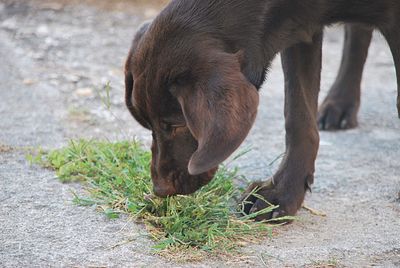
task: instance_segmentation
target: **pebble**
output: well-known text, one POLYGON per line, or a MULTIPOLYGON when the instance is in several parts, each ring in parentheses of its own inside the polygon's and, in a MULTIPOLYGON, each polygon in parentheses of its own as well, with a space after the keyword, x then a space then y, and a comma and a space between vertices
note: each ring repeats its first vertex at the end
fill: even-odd
POLYGON ((29 78, 26 78, 21 82, 25 85, 32 85, 36 83, 37 83, 37 81, 29 78))
POLYGON ((45 53, 40 51, 36 52, 30 51, 32 52, 27 53, 27 55, 33 59, 38 60, 43 60, 45 57, 45 53))
POLYGON ((75 94, 80 97, 89 97, 93 96, 93 89, 88 87, 84 88, 79 88, 75 90, 75 94))
POLYGON ((52 46, 57 46, 59 45, 58 41, 53 38, 49 37, 46 37, 44 41, 47 46, 47 47, 52 46))
POLYGON ((40 36, 44 36, 48 35, 50 31, 47 25, 41 24, 43 25, 39 25, 36 30, 36 34, 40 36))
POLYGON ((51 80, 50 82, 50 86, 51 85, 55 87, 58 87, 60 84, 58 80, 51 80))
POLYGON ((74 83, 78 83, 81 79, 81 77, 77 75, 73 74, 67 74, 63 76, 65 77, 64 78, 68 81, 74 83))
POLYGON ((58 80, 60 76, 59 74, 55 73, 49 73, 51 74, 47 74, 47 78, 51 80, 58 80))
POLYGON ((5 20, 0 24, 2 28, 4 28, 10 30, 14 30, 18 28, 17 23, 17 21, 15 17, 11 17, 11 18, 5 20))

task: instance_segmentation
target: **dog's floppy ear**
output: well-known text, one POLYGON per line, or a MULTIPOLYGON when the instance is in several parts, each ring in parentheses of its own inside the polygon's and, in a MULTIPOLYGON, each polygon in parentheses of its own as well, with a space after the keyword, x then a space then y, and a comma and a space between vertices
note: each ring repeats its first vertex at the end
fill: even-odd
POLYGON ((197 81, 196 85, 190 91, 180 92, 177 97, 181 105, 184 116, 188 127, 192 134, 198 142, 198 148, 192 156, 188 165, 188 170, 191 175, 199 174, 207 171, 215 167, 231 155, 236 150, 246 137, 254 122, 257 111, 259 99, 258 93, 256 89, 245 77, 241 71, 240 64, 240 53, 235 54, 221 53, 217 58, 217 62, 210 72, 211 74, 206 81, 197 81))
POLYGON ((128 109, 134 118, 142 125, 147 128, 149 128, 147 122, 141 117, 137 111, 134 106, 133 99, 133 93, 134 79, 131 70, 133 62, 132 61, 133 54, 134 54, 138 45, 144 34, 145 34, 151 23, 152 22, 145 22, 137 31, 134 38, 127 58, 125 64, 125 102, 128 109))

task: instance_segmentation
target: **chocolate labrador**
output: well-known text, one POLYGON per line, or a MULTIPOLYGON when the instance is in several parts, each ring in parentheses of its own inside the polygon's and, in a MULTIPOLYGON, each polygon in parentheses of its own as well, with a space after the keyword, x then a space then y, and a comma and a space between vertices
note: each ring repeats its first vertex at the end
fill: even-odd
MULTIPOLYGON (((248 192, 257 189, 258 194, 279 207, 274 213, 258 216, 262 219, 285 215, 294 215, 302 204, 306 191, 313 182, 315 161, 319 145, 318 121, 321 129, 351 128, 357 124, 356 116, 359 104, 361 76, 373 28, 380 30, 386 38, 392 51, 397 73, 397 82, 400 87, 400 0, 364 1, 360 0, 172 0, 153 21, 142 26, 135 36, 125 67, 126 103, 129 110, 139 123, 153 132, 151 172, 155 194, 162 197, 170 195, 192 193, 212 179, 219 164, 235 151, 247 135, 255 120, 259 98, 258 91, 263 83, 270 64, 277 53, 282 52, 281 58, 285 77, 285 105, 286 153, 278 170, 271 179, 249 185, 248 192), (336 82, 317 114, 320 83, 322 35, 323 27, 336 22, 359 23, 372 27, 365 29, 358 25, 349 26, 342 67, 336 82)), ((264 200, 249 195, 244 212, 253 212, 268 206, 264 200)), ((400 117, 400 97, 398 97, 398 108, 400 117)))

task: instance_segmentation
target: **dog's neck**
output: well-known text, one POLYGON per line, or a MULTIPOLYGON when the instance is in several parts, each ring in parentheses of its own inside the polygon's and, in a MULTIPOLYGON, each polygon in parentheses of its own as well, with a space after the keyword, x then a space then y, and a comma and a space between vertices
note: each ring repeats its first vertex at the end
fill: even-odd
MULTIPOLYGON (((217 21, 224 27, 224 34, 225 42, 227 47, 233 47, 232 50, 243 50, 245 53, 242 69, 248 80, 258 89, 262 86, 267 72, 272 61, 278 53, 291 46, 297 43, 304 42, 311 42, 313 38, 314 33, 323 27, 319 22, 326 10, 316 6, 317 12, 314 9, 306 8, 307 4, 299 3, 305 1, 275 0, 263 1, 243 1, 245 6, 230 11, 236 15, 227 14, 226 19, 217 21), (235 17, 235 27, 225 27, 231 23, 230 15, 235 17), (242 28, 246 30, 237 35, 238 28, 242 28)), ((312 1, 308 0, 308 2, 316 2, 315 4, 322 1, 312 1)))
MULTIPOLYGON (((272 61, 277 54, 287 48, 297 43, 305 43, 312 42, 314 34, 322 29, 326 25, 339 22, 357 22, 379 27, 379 23, 384 23, 388 20, 387 15, 394 11, 390 11, 390 0, 371 1, 368 3, 358 0, 337 0, 333 1, 329 0, 304 0, 300 1, 284 0, 271 0, 267 1, 247 1, 248 5, 261 4, 262 6, 258 10, 260 13, 253 17, 263 16, 262 34, 254 44, 252 41, 246 43, 242 49, 249 52, 246 59, 247 63, 243 69, 246 76, 257 88, 260 88, 265 79, 265 73, 268 69, 272 61), (371 14, 371 10, 375 11, 371 14)), ((247 36, 241 37, 253 41, 254 37, 247 36)), ((237 10, 238 13, 246 11, 237 10)), ((257 25, 253 25, 251 27, 257 28, 257 25)), ((242 23, 238 21, 239 26, 242 23)))

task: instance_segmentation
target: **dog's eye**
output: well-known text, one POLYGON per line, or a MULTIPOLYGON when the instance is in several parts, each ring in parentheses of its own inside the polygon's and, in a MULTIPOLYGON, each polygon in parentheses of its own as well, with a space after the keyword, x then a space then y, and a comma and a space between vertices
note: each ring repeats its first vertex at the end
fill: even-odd
POLYGON ((174 124, 170 126, 172 127, 170 128, 177 129, 182 128, 187 126, 184 124, 174 124))
POLYGON ((185 85, 188 81, 187 82, 188 78, 186 76, 182 75, 180 76, 179 76, 174 80, 174 84, 177 86, 181 86, 185 85))
POLYGON ((185 86, 189 84, 192 79, 192 77, 188 71, 184 72, 179 75, 177 75, 174 79, 173 78, 169 84, 169 90, 172 95, 177 95, 179 88, 185 86))
POLYGON ((165 122, 161 122, 160 124, 160 128, 165 131, 169 132, 174 131, 180 128, 182 128, 186 126, 185 124, 177 124, 165 122))
POLYGON ((170 129, 170 125, 164 122, 161 122, 160 124, 160 128, 165 131, 169 131, 170 129))

